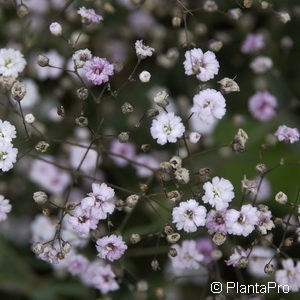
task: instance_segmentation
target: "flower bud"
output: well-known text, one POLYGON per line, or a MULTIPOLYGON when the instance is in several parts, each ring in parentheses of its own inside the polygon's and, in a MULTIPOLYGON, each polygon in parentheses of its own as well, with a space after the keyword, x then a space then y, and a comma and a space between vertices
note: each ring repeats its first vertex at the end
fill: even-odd
POLYGON ((33 247, 33 249, 32 249, 34 253, 38 255, 42 253, 43 253, 44 247, 42 243, 36 243, 33 247))
POLYGON ((286 12, 279 12, 278 15, 280 21, 285 24, 291 20, 290 14, 286 12))
POLYGON ((282 192, 278 192, 275 196, 275 201, 279 203, 280 204, 286 204, 288 200, 288 198, 286 194, 282 192))
POLYGON ((150 148, 151 148, 150 144, 142 144, 141 146, 141 150, 146 153, 149 152, 150 148))
POLYGON ((37 151, 42 153, 46 152, 50 145, 46 142, 44 141, 40 141, 36 144, 35 148, 37 151))
POLYGON ((237 20, 242 16, 242 12, 240 8, 233 8, 235 9, 231 9, 228 11, 228 15, 231 19, 235 20, 237 20))
POLYGON ((154 102, 159 106, 163 108, 165 108, 169 103, 168 99, 167 101, 168 96, 169 96, 165 90, 161 90, 163 91, 159 91, 154 97, 154 102))
POLYGON ((132 233, 130 237, 130 241, 132 244, 136 244, 140 242, 141 241, 141 237, 140 234, 134 233, 133 234, 132 233))
POLYGON ((259 174, 264 174, 267 170, 267 168, 265 164, 261 163, 260 163, 256 165, 256 170, 257 170, 259 174))
POLYGON ((54 22, 50 24, 49 29, 52 35, 53 34, 54 36, 58 36, 62 35, 62 27, 58 22, 54 22))
POLYGON ((18 17, 22 18, 28 15, 29 14, 29 10, 27 6, 26 5, 22 3, 23 4, 18 5, 17 8, 17 13, 18 17))
POLYGON ((213 238, 212 239, 214 243, 218 246, 222 245, 226 240, 226 235, 223 234, 219 232, 216 232, 213 236, 213 238))
POLYGON ((70 243, 69 242, 65 242, 63 246, 63 249, 64 253, 69 253, 72 247, 70 243))
POLYGON ((141 82, 145 83, 149 82, 151 78, 151 74, 147 71, 143 71, 139 74, 139 78, 141 82))
POLYGON ((172 202, 176 202, 180 201, 181 197, 181 195, 179 191, 175 190, 173 191, 171 191, 167 193, 167 198, 172 202))
POLYGON ((182 159, 178 156, 173 156, 169 161, 171 168, 173 168, 175 170, 179 168, 181 168, 182 164, 182 159))
POLYGON ((173 228, 171 227, 173 226, 167 225, 164 227, 164 233, 167 235, 173 234, 174 232, 173 228))
POLYGON ((174 174, 176 180, 181 184, 187 184, 189 182, 190 178, 189 174, 189 170, 185 168, 179 168, 181 169, 177 169, 174 174))
POLYGON ((171 247, 168 252, 168 254, 172 257, 176 257, 177 255, 178 254, 176 249, 171 247))
POLYGON ((134 109, 133 107, 130 103, 126 102, 121 106, 121 110, 123 114, 126 114, 131 113, 135 110, 134 109))
POLYGON ((88 94, 88 89, 84 87, 80 87, 82 88, 78 88, 76 92, 77 96, 80 100, 86 100, 88 98, 89 92, 88 94))
POLYGON ((269 264, 266 264, 264 268, 264 272, 269 275, 272 275, 274 272, 274 267, 271 263, 267 263, 269 264))
POLYGON ((244 0, 243 4, 245 8, 250 8, 253 4, 253 0, 244 0))
POLYGON ((44 67, 45 67, 49 65, 49 58, 44 55, 39 55, 37 59, 37 62, 39 66, 44 67))
POLYGON ((180 27, 182 20, 179 16, 174 16, 172 19, 172 25, 175 27, 180 27))
POLYGON ((13 98, 17 101, 21 101, 24 97, 26 94, 26 85, 24 83, 17 81, 15 81, 12 86, 11 90, 11 94, 13 98))
POLYGON ((30 113, 28 114, 26 114, 24 118, 26 123, 30 124, 34 123, 35 119, 34 115, 30 113))
POLYGON ((151 266, 154 272, 155 271, 156 271, 160 269, 159 263, 157 259, 153 259, 151 262, 151 266))
POLYGON ((245 147, 248 140, 248 136, 246 132, 242 129, 239 129, 237 133, 234 137, 234 139, 232 143, 232 148, 234 152, 236 152, 241 153, 245 151, 245 147))
POLYGON ((158 115, 159 113, 160 112, 156 109, 148 109, 146 113, 146 116, 150 118, 150 117, 154 117, 158 115))
POLYGON ((129 140, 129 132, 122 132, 118 135, 118 139, 120 143, 127 143, 129 140))
POLYGON ((214 12, 218 10, 218 6, 216 2, 212 0, 206 0, 204 3, 203 7, 204 11, 209 12, 214 12))
POLYGON ((210 173, 210 169, 208 168, 201 168, 199 171, 199 179, 201 183, 204 183, 210 180, 211 178, 210 173))
POLYGON ((79 126, 81 127, 85 127, 88 126, 88 118, 82 115, 80 116, 75 119, 75 123, 79 126))
POLYGON ((126 202, 127 206, 131 208, 135 207, 138 202, 140 198, 140 196, 136 194, 133 194, 131 195, 126 198, 126 202))
POLYGON ((46 193, 42 191, 38 191, 34 193, 33 196, 34 201, 38 204, 41 205, 46 203, 48 199, 48 197, 46 193))
POLYGON ((233 92, 239 92, 240 90, 240 89, 237 83, 233 80, 229 78, 226 77, 221 80, 217 82, 221 85, 221 91, 225 94, 227 94, 233 92))
POLYGON ((200 141, 201 135, 201 134, 197 132, 191 132, 189 135, 189 139, 190 143, 194 144, 198 143, 199 139, 200 141))
POLYGON ((178 242, 180 238, 180 234, 178 233, 175 233, 167 235, 167 240, 168 242, 173 244, 174 243, 178 242))

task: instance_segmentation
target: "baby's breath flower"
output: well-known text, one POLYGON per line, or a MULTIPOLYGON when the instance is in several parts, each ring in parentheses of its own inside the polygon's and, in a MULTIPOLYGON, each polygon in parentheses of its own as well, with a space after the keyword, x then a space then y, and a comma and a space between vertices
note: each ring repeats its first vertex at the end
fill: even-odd
POLYGON ((36 203, 40 205, 44 204, 48 201, 48 197, 46 193, 42 191, 37 191, 39 192, 35 192, 33 195, 33 198, 36 203))
POLYGON ((141 82, 146 83, 150 81, 151 75, 148 71, 143 71, 139 74, 139 78, 141 82))
POLYGON ((61 36, 62 34, 62 28, 61 24, 57 22, 54 22, 50 24, 49 29, 52 35, 53 34, 55 36, 61 36))

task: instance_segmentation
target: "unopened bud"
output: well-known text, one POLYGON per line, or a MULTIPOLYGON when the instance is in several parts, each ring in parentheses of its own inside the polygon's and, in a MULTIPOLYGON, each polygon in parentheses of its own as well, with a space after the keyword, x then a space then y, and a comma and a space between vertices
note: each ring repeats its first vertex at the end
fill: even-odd
POLYGON ((80 116, 75 119, 75 123, 79 126, 81 127, 85 127, 88 126, 88 118, 82 115, 80 116))
POLYGON ((21 101, 24 97, 26 94, 26 85, 24 83, 17 81, 15 81, 12 86, 11 90, 11 94, 13 98, 17 101, 21 101))
POLYGON ((146 153, 149 152, 150 148, 151 148, 150 144, 142 144, 141 146, 141 150, 146 153))
POLYGON ((168 254, 172 257, 176 257, 177 255, 178 254, 176 249, 174 248, 170 248, 168 252, 168 254))
POLYGON ((226 240, 226 235, 223 234, 219 232, 217 232, 213 235, 213 239, 212 239, 214 243, 218 246, 222 245, 226 240))
POLYGON ((171 167, 175 170, 179 168, 181 168, 182 164, 182 159, 178 156, 173 156, 169 161, 171 167))
POLYGON ((136 194, 133 194, 131 195, 126 198, 126 205, 127 203, 128 207, 132 208, 135 207, 135 206, 138 202, 140 198, 140 196, 136 194))
POLYGON ((234 152, 240 153, 244 152, 246 148, 246 144, 248 140, 248 136, 246 132, 242 129, 239 129, 237 133, 234 137, 234 139, 232 143, 232 148, 234 152))
POLYGON ((280 204, 286 204, 288 200, 288 198, 286 194, 282 192, 278 192, 275 196, 275 201, 279 203, 280 204))
POLYGON ((88 94, 88 89, 84 87, 80 87, 82 88, 78 88, 76 92, 77 96, 80 100, 86 100, 88 98, 89 92, 88 94))
POLYGON ((241 268, 239 269, 246 268, 248 265, 249 261, 247 257, 241 257, 238 262, 237 264, 237 268, 241 268))
POLYGON ((261 163, 260 163, 256 165, 256 169, 260 174, 264 174, 267 170, 267 168, 265 164, 261 163))
POLYGON ((167 193, 167 197, 170 201, 175 202, 176 202, 180 201, 181 197, 181 195, 179 191, 175 190, 173 191, 171 191, 167 193))
POLYGON ((182 20, 180 17, 176 16, 175 15, 172 19, 172 25, 175 27, 180 27, 182 20))
POLYGON ((266 264, 264 268, 264 272, 269 275, 272 275, 274 272, 274 267, 271 263, 267 263, 269 264, 266 264))
POLYGON ((176 180, 181 184, 186 184, 188 183, 190 179, 189 170, 185 168, 180 168, 176 170, 174 174, 176 180))
POLYGON ((42 153, 46 152, 50 145, 46 142, 44 141, 40 141, 36 144, 35 148, 37 151, 42 153))
POLYGON ((157 259, 153 259, 151 262, 151 266, 154 272, 155 271, 156 271, 160 269, 159 263, 157 259))
POLYGON ((37 62, 39 66, 44 67, 45 67, 49 65, 49 58, 44 55, 39 55, 37 59, 37 62))
POLYGON ((218 10, 218 6, 216 2, 212 0, 206 0, 204 3, 203 7, 204 11, 209 12, 214 12, 218 10))
POLYGON ((141 237, 140 234, 134 233, 133 234, 132 233, 130 237, 130 241, 132 244, 136 244, 140 242, 141 241, 141 237))
POLYGON ((240 89, 237 83, 232 79, 226 77, 221 80, 217 82, 221 85, 221 91, 225 94, 231 93, 234 92, 239 92, 240 90, 240 89))
POLYGON ((33 195, 33 198, 36 203, 40 205, 45 204, 47 202, 48 198, 47 194, 46 193, 42 191, 37 191, 39 192, 35 192, 33 195))
POLYGON ((17 13, 18 17, 22 18, 28 15, 29 14, 29 10, 27 6, 26 5, 22 3, 23 4, 18 5, 17 9, 17 13))
POLYGON ((131 113, 135 110, 134 109, 133 107, 130 103, 126 102, 121 106, 121 110, 123 114, 126 114, 131 113))
POLYGON ((172 233, 174 234, 167 235, 167 240, 168 242, 173 244, 174 243, 178 242, 180 238, 180 234, 178 233, 172 233))
POLYGON ((159 106, 163 108, 165 108, 169 103, 169 101, 167 99, 169 95, 168 94, 165 90, 161 90, 163 91, 159 91, 154 97, 154 102, 159 106))
POLYGON ((120 143, 127 143, 129 140, 129 132, 122 132, 118 135, 118 139, 120 143))
POLYGON ((253 4, 253 0, 244 0, 243 4, 245 8, 250 8, 253 4))
POLYGON ((158 115, 159 113, 160 112, 156 109, 148 109, 146 113, 146 116, 150 118, 150 117, 154 117, 158 115))

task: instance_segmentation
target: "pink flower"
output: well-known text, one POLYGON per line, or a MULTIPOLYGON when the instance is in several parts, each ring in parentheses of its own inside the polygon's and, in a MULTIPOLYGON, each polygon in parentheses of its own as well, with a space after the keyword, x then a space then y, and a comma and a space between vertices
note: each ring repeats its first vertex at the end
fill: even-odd
MULTIPOLYGON (((150 155, 145 154, 141 154, 137 156, 136 155, 135 160, 136 162, 144 165, 156 170, 157 168, 158 170, 160 165, 157 159, 150 155)), ((137 172, 137 175, 140 177, 148 177, 152 175, 153 175, 153 171, 150 169, 140 165, 135 164, 134 166, 137 172)))
POLYGON ((91 60, 90 60, 85 63, 84 67, 85 75, 89 81, 93 83, 95 85, 100 85, 109 81, 109 76, 112 76, 114 72, 114 68, 113 64, 110 64, 107 59, 94 56, 91 60))
POLYGON ((103 20, 103 17, 100 15, 96 14, 95 10, 93 9, 88 9, 84 7, 82 7, 77 11, 80 16, 81 16, 82 20, 82 22, 86 24, 95 23, 101 23, 99 22, 103 20))
POLYGON ((12 207, 9 201, 10 200, 5 199, 3 195, 0 195, 0 222, 1 222, 7 219, 7 214, 11 211, 12 207))
POLYGON ((292 144, 298 141, 299 141, 300 134, 299 136, 299 130, 296 128, 292 128, 288 127, 285 125, 280 125, 275 133, 276 138, 277 136, 278 141, 283 141, 287 143, 291 143, 292 144))
POLYGON ((248 106, 249 110, 253 116, 255 118, 261 121, 267 121, 271 119, 275 116, 276 112, 277 103, 277 99, 267 91, 262 91, 264 92, 258 92, 249 99, 248 106))
POLYGON ((186 51, 185 56, 184 66, 186 75, 196 75, 197 79, 198 79, 204 82, 214 78, 214 76, 218 74, 219 68, 219 63, 216 58, 215 54, 211 51, 204 52, 198 48, 194 48, 194 49, 186 51))
POLYGON ((84 273, 87 270, 89 263, 88 259, 84 256, 80 254, 71 253, 66 257, 67 261, 67 268, 69 272, 73 275, 76 275, 84 273))
POLYGON ((86 272, 81 275, 82 280, 88 285, 93 286, 98 289, 104 294, 119 289, 119 286, 116 280, 116 276, 112 270, 111 266, 98 261, 94 261, 96 262, 91 263, 86 271, 86 272))
POLYGON ((90 211, 82 209, 79 205, 72 211, 72 215, 69 215, 68 218, 69 223, 71 224, 73 228, 79 235, 84 236, 88 235, 91 229, 93 230, 97 228, 98 220, 95 219, 91 216, 90 211))
POLYGON ((232 265, 234 267, 238 264, 239 260, 243 257, 247 257, 250 251, 251 250, 244 250, 242 247, 238 246, 234 249, 234 251, 233 253, 226 262, 227 265, 232 265))
POLYGON ((206 225, 209 234, 213 234, 217 232, 221 233, 225 235, 227 234, 226 223, 226 210, 221 211, 217 211, 212 209, 208 212, 206 220, 206 225))
POLYGON ((251 206, 253 205, 248 204, 242 206, 240 211, 238 211, 234 209, 230 209, 227 211, 226 218, 226 224, 227 230, 229 234, 238 235, 248 236, 255 228, 255 225, 258 225, 259 219, 259 213, 256 207, 251 206))
POLYGON ((96 183, 92 183, 92 192, 88 194, 88 197, 84 198, 81 202, 81 208, 84 210, 90 210, 91 216, 96 219, 99 220, 106 219, 108 214, 112 214, 115 208, 115 198, 114 200, 115 193, 113 189, 108 186, 104 183, 100 185, 96 183))
POLYGON ((128 161, 120 156, 122 156, 130 160, 133 160, 135 156, 135 145, 132 143, 121 143, 116 139, 112 141, 110 148, 110 152, 117 155, 110 155, 110 157, 114 162, 117 165, 121 167, 126 166, 128 163, 128 161))
POLYGON ((203 237, 205 238, 201 238, 196 241, 196 247, 200 254, 201 253, 204 257, 203 263, 208 264, 212 262, 212 253, 215 248, 216 250, 216 247, 214 243, 212 242, 211 238, 209 238, 203 237))
POLYGON ((119 259, 124 253, 127 248, 128 248, 121 236, 118 236, 114 234, 111 234, 113 235, 103 237, 103 238, 97 240, 96 244, 97 251, 99 252, 98 256, 103 259, 108 259, 109 261, 113 261, 119 259))
POLYGON ((204 260, 204 255, 199 252, 196 241, 192 240, 186 240, 182 242, 181 247, 177 244, 173 246, 177 251, 177 256, 173 257, 169 257, 171 258, 172 265, 175 269, 179 270, 186 269, 197 269, 200 267, 200 263, 204 260))
POLYGON ((245 40, 242 45, 241 50, 242 53, 249 54, 255 53, 259 50, 263 48, 264 48, 265 44, 264 40, 263 35, 250 33, 251 34, 248 34, 245 40))
POLYGON ((190 200, 183 202, 180 203, 179 207, 176 207, 173 209, 172 216, 173 217, 172 222, 176 224, 176 228, 179 230, 183 229, 184 231, 189 232, 195 232, 199 226, 205 226, 206 209, 204 206, 200 206, 194 199, 190 199, 190 200))

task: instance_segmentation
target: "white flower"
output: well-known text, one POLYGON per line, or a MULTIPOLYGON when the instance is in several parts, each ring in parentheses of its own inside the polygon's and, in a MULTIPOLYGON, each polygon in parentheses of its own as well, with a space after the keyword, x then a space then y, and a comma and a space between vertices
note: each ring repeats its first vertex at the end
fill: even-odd
POLYGON ((155 49, 145 45, 142 40, 138 40, 135 42, 135 46, 136 54, 139 58, 143 59, 147 57, 151 57, 155 49))
POLYGON ((17 77, 19 73, 21 73, 24 69, 26 65, 26 60, 25 60, 23 55, 20 51, 9 48, 4 48, 0 49, 0 75, 7 76, 17 77))
POLYGON ((214 78, 214 76, 218 74, 219 68, 219 63, 216 58, 215 54, 211 51, 204 52, 198 48, 194 48, 194 49, 186 51, 185 56, 184 66, 186 75, 193 75, 195 74, 198 79, 204 82, 214 78))
POLYGON ((180 203, 179 207, 176 207, 173 209, 172 216, 173 217, 172 222, 176 224, 176 228, 179 230, 183 229, 184 231, 189 232, 194 232, 196 231, 198 227, 203 226, 205 225, 206 209, 204 206, 200 206, 194 199, 190 199, 190 200, 183 202, 180 203))
POLYGON ((227 265, 232 265, 233 267, 237 266, 239 262, 242 257, 247 257, 250 251, 251 250, 246 250, 239 246, 238 246, 234 249, 233 253, 226 262, 227 265))
POLYGON ((52 34, 56 36, 60 36, 62 33, 62 27, 58 22, 54 22, 50 24, 49 29, 51 33, 52 34))
POLYGON ((252 61, 250 65, 251 69, 256 73, 261 74, 259 73, 264 73, 273 67, 273 62, 271 58, 263 56, 259 56, 252 61))
POLYGON ((221 93, 213 89, 205 89, 194 96, 193 101, 193 105, 191 109, 191 113, 196 113, 199 118, 206 123, 213 124, 216 119, 222 119, 226 112, 226 103, 225 99, 221 93))
POLYGON ((264 205, 261 205, 259 208, 259 215, 258 213, 259 219, 258 224, 258 228, 261 233, 261 234, 266 235, 268 230, 270 230, 275 227, 274 223, 272 220, 272 215, 271 211, 269 211, 268 207, 264 205))
POLYGON ((259 214, 257 208, 249 204, 242 206, 241 211, 238 211, 234 209, 230 209, 227 211, 226 218, 226 224, 227 230, 229 234, 238 235, 248 236, 255 228, 255 225, 257 225, 259 221, 259 217, 258 219, 259 214))
POLYGON ((287 260, 282 260, 283 269, 281 270, 276 271, 275 278, 276 282, 281 285, 288 285, 290 290, 295 292, 299 291, 300 285, 300 262, 297 262, 297 263, 296 267, 292 259, 285 259, 287 260))
POLYGON ((94 183, 92 185, 92 192, 88 194, 88 197, 84 198, 81 202, 81 208, 85 210, 90 210, 91 214, 92 217, 98 220, 106 219, 108 214, 112 214, 115 208, 115 197, 114 199, 115 194, 114 190, 108 186, 104 183, 101 184, 101 185, 94 183))
POLYGON ((211 182, 206 182, 203 186, 205 193, 202 199, 204 203, 209 203, 211 206, 216 208, 216 210, 223 210, 227 208, 229 204, 229 202, 231 202, 235 195, 233 191, 233 186, 229 180, 223 178, 215 177, 214 177, 211 182))
POLYGON ((182 123, 182 119, 174 114, 173 112, 168 112, 170 113, 162 113, 157 116, 157 118, 152 121, 152 124, 150 129, 152 137, 157 140, 157 144, 163 145, 167 143, 167 142, 172 143, 176 143, 177 139, 182 137, 185 131, 185 127, 182 123))
POLYGON ((143 71, 139 74, 139 78, 141 82, 145 83, 150 81, 151 75, 148 71, 143 71))
POLYGON ((18 150, 15 148, 12 147, 14 146, 10 143, 0 143, 0 168, 4 173, 14 167, 13 166, 13 165, 16 161, 18 150))
POLYGON ((82 68, 87 61, 88 61, 92 58, 92 54, 90 50, 88 49, 80 49, 82 50, 78 50, 73 54, 72 58, 77 68, 82 68))
POLYGON ((0 120, 0 142, 8 143, 12 141, 12 139, 16 138, 16 129, 14 125, 11 125, 11 123, 7 121, 4 121, 0 120))
POLYGON ((31 113, 25 115, 25 119, 26 123, 31 124, 35 121, 35 118, 33 114, 31 113))
POLYGON ((1 222, 7 219, 7 214, 11 211, 12 207, 9 201, 10 200, 5 199, 3 195, 0 195, 0 222, 1 222))

